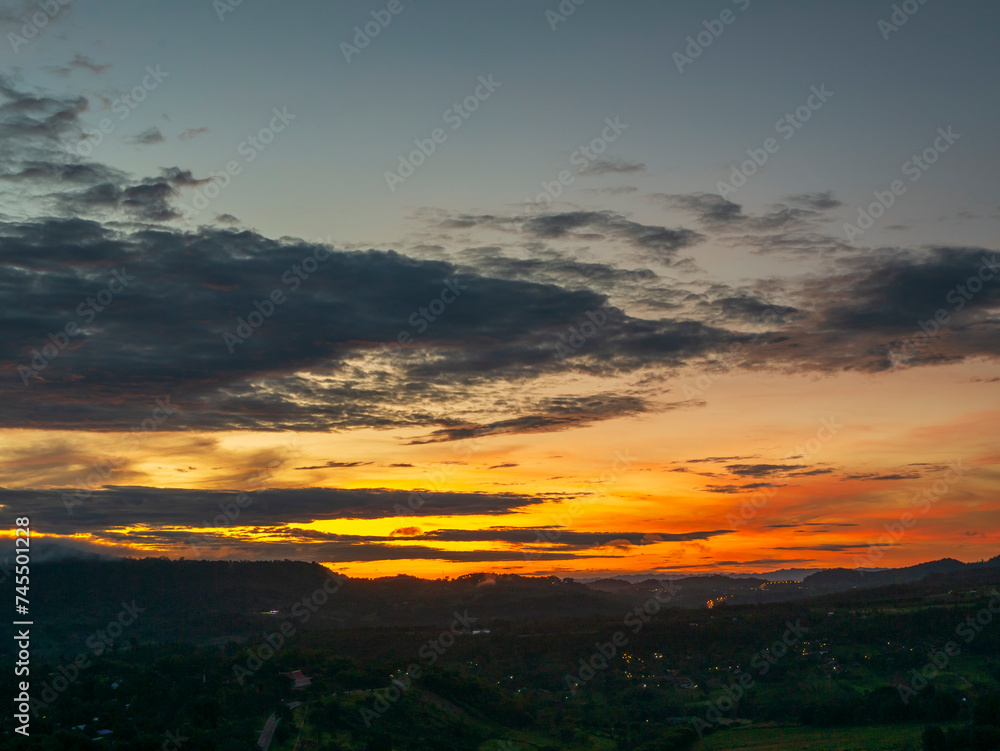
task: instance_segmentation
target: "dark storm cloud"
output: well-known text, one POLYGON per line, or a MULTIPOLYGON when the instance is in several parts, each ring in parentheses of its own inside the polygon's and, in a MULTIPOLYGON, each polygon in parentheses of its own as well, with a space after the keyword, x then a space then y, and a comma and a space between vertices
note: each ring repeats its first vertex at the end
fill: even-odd
POLYGON ((367 466, 372 464, 372 462, 364 461, 352 461, 348 462, 332 461, 332 460, 322 465, 302 467, 296 467, 295 470, 313 470, 331 468, 350 468, 362 466, 367 466))
POLYGON ((585 426, 603 419, 640 413, 647 410, 647 404, 640 398, 608 394, 584 398, 566 397, 548 400, 544 403, 546 414, 529 415, 482 424, 472 424, 440 429, 425 437, 412 440, 412 444, 425 444, 491 435, 550 432, 585 426))
POLYGON ((173 489, 142 487, 107 487, 76 496, 75 491, 0 489, 0 503, 31 516, 33 526, 47 534, 71 534, 144 524, 156 527, 188 527, 219 526, 212 522, 232 504, 243 502, 236 526, 257 525, 266 527, 333 519, 376 519, 413 514, 410 500, 421 500, 420 513, 428 515, 506 515, 516 509, 542 503, 545 499, 541 497, 504 493, 495 494, 409 491, 386 489, 341 489, 327 488, 269 489, 247 493, 249 503, 236 491, 173 489))
MULTIPOLYGON (((155 227, 129 232, 79 218, 0 223, 0 315, 5 331, 0 353, 8 377, 0 385, 1 416, 7 426, 129 428, 148 417, 156 399, 170 394, 181 411, 161 429, 201 428, 310 429, 409 426, 433 429, 415 442, 449 440, 478 435, 559 430, 652 409, 648 394, 559 399, 534 398, 503 421, 445 408, 457 398, 497 402, 500 387, 572 370, 605 377, 649 367, 676 368, 740 342, 752 343, 732 362, 758 368, 829 371, 845 367, 874 370, 891 368, 893 347, 933 313, 957 279, 963 282, 981 266, 980 250, 939 250, 920 257, 894 255, 843 274, 804 284, 799 305, 782 307, 792 322, 775 321, 774 332, 751 336, 690 319, 640 319, 608 306, 606 296, 593 290, 461 274, 448 262, 415 260, 389 251, 331 251, 309 278, 288 284, 285 277, 318 247, 292 240, 272 241, 252 233, 204 228, 193 233, 155 227), (134 278, 80 334, 23 384, 18 371, 68 323, 85 324, 77 308, 107 286, 116 271, 134 278), (250 338, 229 349, 223 339, 276 288, 288 297, 250 338), (421 333, 409 322, 450 284, 466 288, 421 333), (586 341, 571 338, 597 311, 604 322, 586 341), (384 350, 402 331, 411 338, 407 347, 384 350), (362 369, 356 358, 377 355, 362 369)), ((998 354, 997 323, 988 312, 998 292, 983 288, 926 351, 949 359, 998 354)), ((173 171, 122 192, 90 188, 70 193, 79 203, 127 204, 134 215, 169 216, 172 192, 195 180, 189 173, 173 171)), ((723 304, 753 315, 760 305, 743 300, 723 304)), ((911 364, 935 361, 919 351, 911 364)))
MULTIPOLYGON (((521 551, 462 551, 435 549, 431 547, 370 544, 320 544, 315 546, 310 546, 303 551, 313 560, 334 563, 363 562, 415 559, 473 563, 478 562, 522 562, 526 559, 521 551)), ((567 552, 540 551, 537 555, 538 560, 579 560, 598 557, 607 557, 606 553, 589 555, 567 552)), ((259 551, 256 543, 252 549, 260 559, 284 557, 288 548, 284 545, 274 545, 268 549, 259 551)))
POLYGON ((823 232, 807 231, 794 231, 792 232, 776 232, 768 234, 747 234, 734 238, 739 242, 755 248, 754 252, 762 254, 783 252, 789 254, 795 254, 811 257, 819 255, 829 256, 842 255, 853 256, 857 254, 857 249, 848 244, 841 239, 823 232))
POLYGON ((817 211, 826 211, 838 208, 844 205, 838 198, 837 200, 831 190, 830 191, 819 192, 799 194, 788 196, 785 200, 791 203, 798 204, 817 211))
MULTIPOLYGON (((732 560, 712 561, 715 566, 735 567, 756 566, 777 566, 786 567, 792 564, 812 563, 814 559, 759 558, 751 560, 741 561, 732 560)), ((695 564, 673 565, 660 567, 656 570, 667 572, 678 570, 697 568, 703 568, 705 564, 695 564)))
POLYGON ((752 459, 757 457, 751 456, 728 456, 726 457, 709 457, 685 460, 688 463, 719 463, 744 460, 752 459))
POLYGON ((124 139, 126 143, 138 145, 152 145, 162 143, 166 140, 159 128, 154 126, 147 129, 134 136, 128 137, 124 139))
POLYGON ((853 288, 838 301, 831 293, 824 307, 822 323, 846 331, 872 327, 879 329, 894 327, 911 329, 939 309, 955 313, 961 303, 962 319, 985 309, 986 315, 1000 300, 1000 286, 997 275, 987 280, 978 279, 980 291, 974 294, 956 292, 960 288, 968 288, 970 280, 985 266, 989 275, 988 262, 998 263, 996 253, 974 248, 956 248, 940 247, 918 257, 908 253, 884 253, 862 263, 862 270, 830 281, 840 286, 848 282, 853 288))
POLYGON ((763 320, 768 320, 771 324, 788 322, 806 316, 804 312, 794 307, 774 304, 750 295, 743 295, 736 297, 724 297, 709 301, 700 302, 697 306, 704 311, 706 316, 714 319, 748 323, 757 323, 763 320))
POLYGON ((1000 300, 1000 259, 995 252, 974 248, 938 248, 921 252, 893 250, 851 260, 848 270, 804 283, 796 294, 812 311, 808 317, 784 329, 784 338, 768 347, 771 362, 777 360, 796 361, 802 370, 856 370, 876 372, 898 367, 957 362, 977 356, 996 357, 1000 352, 1000 322, 994 312, 1000 300), (939 331, 932 337, 922 339, 921 323, 939 331), (939 314, 945 323, 939 326, 933 319, 939 314), (916 339, 917 345, 906 345, 916 339))
POLYGON ((758 215, 748 215, 744 213, 741 205, 714 194, 696 193, 698 194, 654 194, 654 198, 658 199, 668 207, 684 210, 692 214, 702 223, 714 229, 722 229, 761 232, 776 231, 803 225, 806 221, 818 218, 821 212, 818 206, 823 206, 825 210, 841 205, 831 197, 825 201, 821 198, 806 196, 797 197, 799 202, 805 205, 793 206, 780 204, 772 211, 758 215))
MULTIPOLYGON (((177 555, 194 558, 205 557, 244 560, 268 560, 283 559, 317 561, 329 563, 369 562, 413 559, 455 562, 486 562, 525 561, 525 554, 518 550, 447 550, 427 545, 389 544, 373 540, 369 537, 349 539, 323 539, 347 536, 301 534, 301 530, 277 530, 269 528, 261 530, 274 539, 263 539, 187 531, 137 530, 128 532, 100 531, 95 538, 105 545, 122 546, 126 552, 129 545, 155 546, 177 555)), ((565 549, 543 550, 531 554, 532 560, 579 560, 609 556, 608 550, 597 550, 591 553, 565 549)), ((108 550, 97 545, 90 545, 87 551, 108 550)))
POLYGON ((832 219, 830 212, 843 204, 829 192, 791 195, 770 210, 759 214, 746 214, 741 205, 714 194, 699 193, 689 194, 652 194, 652 198, 668 208, 679 209, 692 215, 709 231, 725 239, 753 247, 757 253, 781 252, 810 254, 857 253, 857 249, 827 231, 824 226, 832 219))
MULTIPOLYGON (((181 411, 163 429, 230 427, 325 429, 338 426, 438 425, 459 435, 551 430, 643 410, 639 397, 541 399, 539 410, 507 420, 476 424, 396 406, 399 400, 425 400, 424 411, 460 386, 488 388, 495 379, 535 377, 562 365, 555 351, 559 338, 605 304, 605 298, 591 291, 566 291, 554 286, 476 277, 457 277, 451 264, 410 259, 392 252, 330 252, 312 279, 287 281, 287 274, 317 249, 305 243, 271 241, 256 235, 207 229, 188 234, 155 227, 128 235, 88 220, 49 220, 41 222, 0 224, 0 311, 7 333, 0 346, 10 376, 0 388, 7 424, 130 427, 148 416, 156 398, 170 394, 181 411), (29 365, 35 353, 69 322, 84 325, 77 308, 107 285, 117 272, 133 279, 100 313, 86 307, 93 323, 23 385, 14 365, 29 365), (287 300, 253 336, 229 352, 224 339, 274 288, 287 293, 287 300), (461 284, 461 293, 421 337, 407 322, 447 287, 461 284), (401 329, 410 332, 421 350, 383 352, 381 345, 395 341, 401 329), (374 370, 362 374, 343 362, 349 357, 378 354, 374 370), (341 381, 314 382, 294 374, 304 368, 335 374, 341 381), (27 279, 33 295, 21 294, 27 279)), ((646 323, 610 310, 606 338, 587 348, 587 356, 627 363, 643 360, 659 349, 667 357, 697 350, 725 335, 697 325, 646 323)), ((158 213, 155 191, 144 210, 158 213)))
POLYGON ((698 194, 654 194, 655 198, 661 199, 668 207, 679 208, 693 213, 701 222, 711 225, 725 224, 742 221, 746 218, 740 205, 715 194, 696 193, 698 194))
POLYGON ((125 211, 131 219, 139 221, 157 222, 180 218, 181 214, 171 203, 177 196, 177 186, 174 181, 167 178, 149 178, 137 184, 124 185, 107 182, 97 184, 83 190, 74 192, 64 192, 51 196, 64 214, 88 214, 94 211, 125 211))
POLYGON ((508 279, 519 279, 556 284, 560 286, 574 288, 585 287, 605 292, 614 290, 624 294, 638 287, 657 287, 658 294, 666 293, 675 298, 691 293, 687 291, 675 291, 659 287, 660 278, 652 270, 644 268, 625 269, 606 263, 581 260, 567 253, 549 249, 534 250, 529 257, 516 257, 506 254, 501 248, 493 246, 466 248, 455 256, 459 264, 484 275, 508 279))
POLYGON ((807 522, 805 523, 793 523, 773 524, 764 526, 767 529, 779 529, 786 528, 809 527, 853 527, 860 526, 856 523, 836 523, 814 522, 807 522))
POLYGON ((579 172, 579 176, 598 176, 622 174, 632 174, 646 171, 646 165, 642 163, 634 163, 619 159, 598 159, 593 161, 584 169, 579 172))
POLYGON ((843 544, 831 543, 829 544, 823 544, 807 546, 779 546, 774 548, 778 550, 797 551, 824 552, 841 552, 860 549, 866 547, 864 544, 843 544))
POLYGON ((478 215, 460 214, 438 221, 438 226, 447 229, 466 229, 485 228, 517 231, 528 238, 544 241, 568 239, 578 241, 618 241, 626 243, 644 256, 665 263, 674 263, 677 251, 697 244, 705 238, 700 233, 684 228, 672 229, 657 225, 648 225, 633 221, 615 211, 591 211, 550 212, 521 216, 478 215))
MULTIPOLYGON (((18 29, 25 23, 24 16, 30 16, 39 11, 39 5, 34 0, 22 0, 18 2, 7 2, 0 6, 0 23, 7 24, 15 24, 18 29)), ((68 15, 74 4, 69 0, 59 0, 60 12, 50 16, 46 13, 49 24, 64 15, 68 15)))
POLYGON ((845 476, 842 480, 887 481, 914 479, 918 479, 922 476, 914 471, 910 473, 902 473, 880 474, 873 473, 865 474, 857 474, 845 476))
MULTIPOLYGON (((96 162, 88 162, 67 148, 67 144, 87 145, 92 151, 91 136, 85 132, 79 117, 90 108, 86 98, 37 94, 20 89, 9 77, 0 76, 0 138, 6 147, 0 152, 0 180, 18 183, 19 190, 19 209, 42 216, 91 217, 98 218, 112 216, 140 222, 156 222, 179 218, 181 213, 171 204, 179 197, 178 188, 199 183, 189 172, 175 168, 166 170, 158 177, 137 179, 124 172, 96 162)), ((152 128, 135 137, 134 143, 149 144, 164 140, 158 129, 152 128)))
MULTIPOLYGON (((778 307, 761 291, 704 285, 697 291, 646 272, 576 259, 546 247, 553 240, 622 242, 639 255, 673 264, 677 251, 704 239, 697 231, 636 222, 612 211, 547 212, 528 216, 458 215, 437 223, 448 230, 500 229, 535 244, 536 258, 511 259, 489 246, 467 254, 468 265, 416 259, 390 251, 338 251, 304 242, 208 227, 186 232, 155 223, 176 219, 183 191, 205 181, 177 167, 141 179, 71 154, 63 145, 81 137, 86 98, 29 93, 0 77, 0 178, 16 184, 24 205, 45 208, 35 221, 0 221, 0 369, 0 426, 13 427, 128 429, 148 418, 157 398, 171 397, 179 411, 158 429, 338 430, 359 427, 410 427, 424 432, 412 442, 434 442, 475 436, 560 430, 665 407, 654 403, 658 393, 600 394, 552 400, 523 387, 571 373, 603 377, 680 368, 744 345, 731 367, 793 371, 884 370, 901 364, 894 350, 978 273, 991 253, 970 247, 857 254, 831 273, 766 285, 787 301, 778 307), (636 287, 667 317, 639 318, 609 304, 609 294, 624 295, 636 287), (276 289, 286 297, 257 330, 234 345, 230 337, 276 289), (117 273, 130 280, 105 306, 87 303, 107 288, 117 273), (769 310, 775 314, 764 332, 752 334, 739 330, 769 310), (69 323, 80 326, 55 357, 45 357, 69 323), (292 270, 322 251, 323 260, 304 278, 292 270), (446 292, 454 299, 433 315, 423 313, 446 292), (591 333, 580 339, 582 327, 597 320, 591 333), (515 406, 508 395, 516 388, 523 396, 515 406)), ((795 195, 769 213, 748 217, 738 205, 712 195, 662 196, 670 205, 694 212, 709 231, 746 231, 775 245, 806 243, 809 231, 837 202, 830 194, 795 195)), ((930 344, 903 363, 912 367, 1000 353, 996 315, 1000 286, 987 282, 958 309, 930 344)))
POLYGON ((18 162, 0 174, 0 178, 9 182, 43 184, 54 182, 64 183, 68 187, 79 185, 91 185, 116 181, 124 181, 128 178, 121 171, 96 163, 65 163, 27 160, 18 162))
POLYGON ((437 493, 374 489, 341 489, 319 488, 262 490, 242 495, 234 491, 186 490, 139 487, 118 487, 96 490, 83 498, 71 498, 68 510, 63 491, 0 489, 0 502, 31 516, 34 527, 49 535, 91 534, 93 538, 85 547, 98 543, 127 546, 154 545, 173 553, 191 555, 221 554, 257 558, 298 558, 334 562, 387 560, 413 558, 461 561, 524 560, 520 551, 448 551, 433 547, 434 543, 496 543, 516 545, 541 544, 550 549, 532 557, 557 560, 610 546, 635 546, 664 542, 702 540, 733 532, 729 530, 679 532, 580 532, 560 529, 555 540, 542 539, 538 529, 496 527, 483 530, 441 529, 424 532, 418 527, 398 528, 388 536, 340 534, 287 526, 334 519, 377 519, 412 514, 411 498, 415 495, 423 502, 420 512, 429 516, 508 515, 546 500, 541 497, 512 494, 437 493), (213 527, 228 527, 228 535, 207 531, 213 527), (401 539, 430 544, 388 544, 401 539))
POLYGON ((790 470, 801 469, 804 465, 766 464, 762 463, 760 464, 731 464, 726 466, 726 470, 735 475, 746 477, 765 477, 776 473, 782 474, 790 470))
POLYGON ((645 225, 627 219, 610 211, 578 211, 543 215, 529 219, 523 226, 524 231, 541 239, 556 239, 575 235, 586 239, 590 237, 603 239, 607 238, 621 240, 639 249, 647 251, 658 260, 665 261, 672 259, 677 250, 694 245, 704 239, 699 233, 684 228, 670 229, 661 226, 645 225))
POLYGON ((61 76, 66 76, 75 70, 85 70, 96 75, 101 74, 112 67, 112 63, 102 64, 95 63, 88 57, 78 53, 64 66, 58 66, 49 69, 54 73, 61 76))
POLYGON ((60 97, 35 94, 21 90, 8 76, 0 75, 0 132, 0 137, 6 142, 3 157, 4 161, 25 156, 25 152, 41 147, 53 149, 53 153, 64 154, 59 148, 62 138, 82 133, 78 116, 88 109, 88 102, 84 96, 68 96, 60 97))
POLYGON ((421 539, 444 542, 502 542, 516 544, 537 544, 585 549, 607 545, 613 542, 623 542, 629 545, 637 546, 661 542, 683 542, 709 539, 720 535, 731 534, 733 530, 714 530, 679 533, 653 532, 578 532, 560 529, 546 536, 543 530, 514 528, 492 528, 484 530, 472 530, 450 529, 436 530, 417 536, 421 539))
POLYGON ((771 487, 782 487, 773 483, 762 483, 752 483, 744 485, 709 485, 704 488, 708 492, 724 494, 737 494, 760 488, 771 487))

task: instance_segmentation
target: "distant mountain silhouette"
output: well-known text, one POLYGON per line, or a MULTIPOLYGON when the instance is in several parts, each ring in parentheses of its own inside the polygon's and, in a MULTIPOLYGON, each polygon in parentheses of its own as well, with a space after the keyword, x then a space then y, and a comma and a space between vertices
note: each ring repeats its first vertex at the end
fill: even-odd
POLYGON ((978 564, 967 564, 951 558, 937 560, 896 569, 887 569, 875 571, 838 568, 820 571, 805 578, 802 583, 818 590, 833 591, 860 586, 869 587, 918 581, 932 574, 946 574, 964 570, 978 564))
MULTIPOLYGON (((999 556, 987 561, 966 564, 950 558, 882 572, 833 569, 813 573, 801 582, 712 575, 669 580, 652 578, 635 583, 610 577, 585 584, 568 578, 479 573, 436 581, 403 576, 369 579, 338 577, 319 564, 294 561, 177 561, 160 558, 104 560, 66 559, 36 563, 32 570, 32 592, 46 593, 31 605, 33 618, 47 625, 37 649, 74 653, 83 649, 88 636, 108 626, 126 606, 138 608, 139 615, 118 640, 118 644, 176 641, 213 641, 244 638, 273 630, 288 620, 299 630, 384 626, 401 628, 450 625, 458 614, 466 613, 481 626, 497 620, 539 620, 590 617, 623 618, 637 607, 649 606, 654 612, 663 607, 698 608, 782 602, 823 595, 863 598, 860 591, 880 587, 951 587, 994 583, 1000 572, 999 556)), ((13 576, 0 583, 12 595, 13 576)))

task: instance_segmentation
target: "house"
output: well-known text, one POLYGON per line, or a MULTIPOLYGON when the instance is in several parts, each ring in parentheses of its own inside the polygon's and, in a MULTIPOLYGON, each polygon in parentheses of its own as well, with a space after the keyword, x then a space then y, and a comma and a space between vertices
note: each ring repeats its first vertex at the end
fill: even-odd
POLYGON ((282 674, 293 680, 293 689, 301 689, 311 685, 311 679, 303 674, 301 670, 295 670, 291 672, 282 674))

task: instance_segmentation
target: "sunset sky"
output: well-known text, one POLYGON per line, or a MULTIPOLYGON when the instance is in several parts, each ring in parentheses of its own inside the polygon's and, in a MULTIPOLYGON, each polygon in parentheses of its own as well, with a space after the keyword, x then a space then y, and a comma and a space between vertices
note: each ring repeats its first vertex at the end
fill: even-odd
POLYGON ((974 561, 1000 554, 1000 154, 996 2, 910 2, 912 16, 881 2, 567 0, 276 2, 266 0, 126 3, 8 2, 0 6, 0 497, 8 523, 23 514, 53 548, 111 555, 316 560, 352 576, 448 576, 483 571, 570 576, 906 565, 943 557, 974 561))

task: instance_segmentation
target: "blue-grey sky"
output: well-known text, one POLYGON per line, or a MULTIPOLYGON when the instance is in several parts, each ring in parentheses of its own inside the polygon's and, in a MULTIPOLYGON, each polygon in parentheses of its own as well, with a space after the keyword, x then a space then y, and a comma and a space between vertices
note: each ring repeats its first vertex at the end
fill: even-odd
POLYGON ((995 236, 997 203, 997 30, 1000 8, 991 2, 926 2, 897 30, 879 30, 878 21, 892 19, 891 2, 585 2, 559 21, 559 2, 413 2, 403 0, 388 26, 347 62, 342 46, 388 2, 274 2, 246 0, 231 9, 205 1, 133 3, 75 2, 17 52, 5 43, 2 58, 30 84, 88 94, 92 107, 82 120, 94 128, 104 114, 98 95, 110 98, 141 83, 147 65, 160 65, 170 76, 124 121, 100 148, 101 160, 141 175, 172 165, 200 172, 223 169, 245 138, 269 123, 272 107, 285 108, 297 118, 210 207, 271 235, 330 236, 337 242, 382 243, 398 241, 412 229, 405 221, 418 208, 491 211, 522 204, 563 169, 578 170, 568 160, 577 147, 600 135, 605 118, 617 116, 628 128, 605 154, 618 161, 645 165, 645 171, 577 179, 559 199, 569 205, 625 210, 643 221, 673 222, 647 194, 709 192, 774 131, 777 120, 806 102, 811 87, 824 85, 834 94, 732 199, 756 210, 793 193, 833 191, 844 204, 838 215, 853 220, 856 208, 900 175, 903 163, 932 144, 938 127, 951 126, 962 138, 863 241, 882 244, 955 241, 954 214, 971 211, 986 218, 961 222, 962 241, 980 244, 995 236), (443 122, 443 112, 475 91, 478 76, 491 76, 501 84, 415 174, 391 193, 384 174, 443 122), (720 36, 681 72, 673 56, 725 11, 733 15, 720 36), (77 66, 65 77, 51 72, 79 55, 107 69, 98 72, 77 66), (125 140, 155 126, 166 142, 140 147, 125 140), (639 190, 616 196, 586 191, 617 185, 639 190), (182 131, 204 128, 208 131, 180 141, 182 131))

